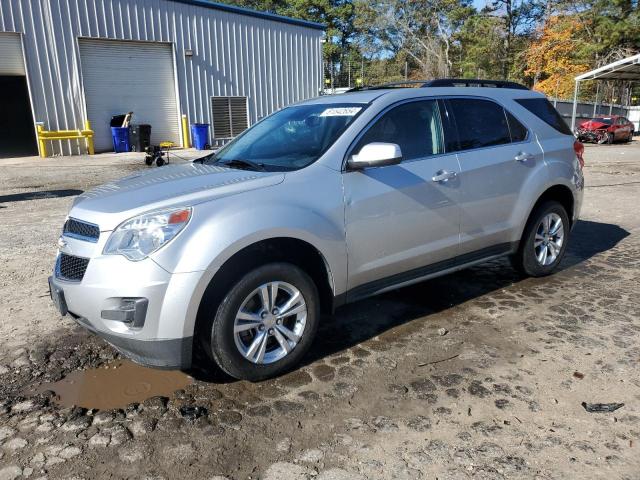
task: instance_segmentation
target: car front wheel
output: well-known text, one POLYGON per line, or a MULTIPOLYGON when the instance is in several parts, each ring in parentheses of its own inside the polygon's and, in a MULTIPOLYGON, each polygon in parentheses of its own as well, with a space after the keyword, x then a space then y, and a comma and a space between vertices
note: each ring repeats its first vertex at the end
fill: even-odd
POLYGON ((279 375, 296 366, 309 348, 317 330, 319 319, 319 299, 316 285, 303 270, 292 264, 284 263, 272 263, 257 268, 246 274, 228 292, 218 307, 208 332, 208 343, 210 356, 224 372, 238 379, 257 381, 279 375))
POLYGON ((517 269, 530 276, 538 277, 551 274, 559 265, 566 251, 570 228, 568 216, 566 210, 559 202, 549 201, 540 205, 532 214, 526 226, 517 252, 512 258, 513 264, 517 269))

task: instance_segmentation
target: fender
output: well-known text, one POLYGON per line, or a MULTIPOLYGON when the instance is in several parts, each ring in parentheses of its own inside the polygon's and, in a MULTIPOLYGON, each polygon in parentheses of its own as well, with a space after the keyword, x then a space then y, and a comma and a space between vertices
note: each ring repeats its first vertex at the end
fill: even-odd
MULTIPOLYGON (((521 204, 526 205, 526 209, 516 212, 514 209, 514 214, 520 221, 517 231, 517 237, 513 240, 518 241, 522 236, 529 218, 536 204, 546 191, 553 187, 560 186, 566 187, 571 193, 573 197, 573 211, 568 213, 573 225, 578 219, 582 201, 584 182, 577 160, 573 166, 562 160, 556 159, 547 162, 546 174, 547 178, 546 181, 538 183, 537 188, 532 190, 525 188, 523 191, 530 193, 521 204)), ((532 185, 537 185, 533 179, 529 179, 532 185)))
POLYGON ((320 252, 326 264, 333 294, 338 295, 346 291, 347 267, 347 251, 345 237, 342 185, 340 173, 320 166, 317 187, 323 194, 297 191, 309 185, 296 182, 294 177, 274 187, 253 192, 245 192, 242 197, 234 196, 215 200, 194 206, 192 218, 188 226, 189 234, 184 237, 184 241, 173 242, 156 254, 153 259, 163 268, 172 273, 201 272, 201 277, 191 297, 184 325, 184 336, 192 336, 199 305, 206 289, 220 267, 234 255, 243 249, 258 242, 274 238, 292 238, 306 242, 320 252), (330 212, 326 216, 320 212, 330 212))

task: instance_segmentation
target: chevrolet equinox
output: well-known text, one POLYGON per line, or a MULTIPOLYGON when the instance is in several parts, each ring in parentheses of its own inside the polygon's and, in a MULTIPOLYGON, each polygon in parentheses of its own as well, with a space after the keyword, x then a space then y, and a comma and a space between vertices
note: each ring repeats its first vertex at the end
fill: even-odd
POLYGON ((135 174, 84 193, 77 198, 64 225, 50 286, 52 299, 60 311, 107 341, 132 360, 155 367, 190 368, 195 350, 233 377, 257 381, 292 369, 311 346, 322 314, 341 305, 506 255, 523 274, 539 277, 552 273, 563 259, 571 229, 578 217, 583 195, 583 147, 544 95, 510 83, 463 87, 444 82, 419 88, 375 88, 333 96, 322 96, 283 109, 261 120, 218 151, 191 163, 172 165, 135 174))

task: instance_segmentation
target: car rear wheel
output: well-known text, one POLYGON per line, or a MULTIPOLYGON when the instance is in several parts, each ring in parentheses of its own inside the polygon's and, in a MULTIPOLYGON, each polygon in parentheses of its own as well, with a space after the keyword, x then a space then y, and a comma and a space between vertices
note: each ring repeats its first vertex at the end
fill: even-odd
POLYGON ((548 201, 539 206, 532 214, 526 226, 517 252, 512 258, 512 262, 517 269, 529 276, 539 277, 551 274, 559 265, 566 251, 570 227, 567 213, 563 206, 557 201, 548 201))
POLYGON ((319 298, 317 288, 311 279, 303 270, 292 264, 284 263, 272 263, 257 268, 243 276, 228 292, 218 307, 205 333, 208 337, 205 343, 210 357, 224 371, 235 378, 253 381, 259 381, 284 373, 297 365, 308 350, 316 333, 319 320, 319 298))

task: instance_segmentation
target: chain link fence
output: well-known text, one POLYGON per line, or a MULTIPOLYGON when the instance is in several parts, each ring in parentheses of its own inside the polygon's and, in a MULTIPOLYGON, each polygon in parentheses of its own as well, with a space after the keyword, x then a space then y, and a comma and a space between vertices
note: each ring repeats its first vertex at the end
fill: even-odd
POLYGON ((329 61, 324 61, 324 92, 327 94, 342 92, 352 88, 375 85, 411 79, 411 72, 407 62, 400 62, 393 60, 380 60, 370 61, 364 59, 356 61, 335 62, 329 61))

